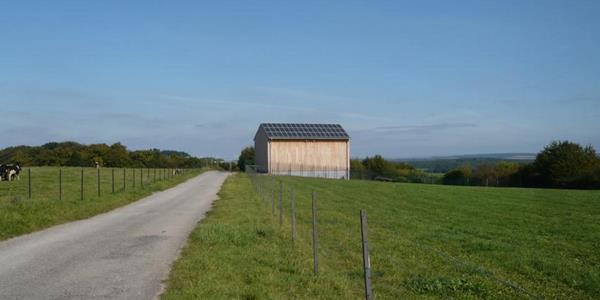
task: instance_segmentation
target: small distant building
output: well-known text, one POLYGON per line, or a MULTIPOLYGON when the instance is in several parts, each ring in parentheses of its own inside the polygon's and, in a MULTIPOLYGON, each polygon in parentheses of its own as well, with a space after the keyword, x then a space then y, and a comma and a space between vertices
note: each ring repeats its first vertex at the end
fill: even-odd
POLYGON ((258 172, 280 175, 349 179, 350 173, 350 137, 340 124, 300 124, 278 123, 262 123, 259 127, 255 136, 255 158, 258 172))

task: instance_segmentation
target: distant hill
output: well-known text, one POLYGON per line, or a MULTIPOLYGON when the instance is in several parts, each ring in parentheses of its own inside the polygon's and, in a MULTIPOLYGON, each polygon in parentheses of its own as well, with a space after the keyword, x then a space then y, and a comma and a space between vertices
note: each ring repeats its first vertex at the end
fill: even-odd
POLYGON ((392 161, 401 162, 411 165, 418 169, 422 169, 429 172, 440 173, 444 173, 469 163, 473 167, 483 164, 490 164, 494 165, 504 161, 516 162, 517 163, 531 163, 535 158, 536 154, 530 153, 493 153, 491 154, 473 154, 465 155, 443 156, 419 158, 392 159, 392 161))

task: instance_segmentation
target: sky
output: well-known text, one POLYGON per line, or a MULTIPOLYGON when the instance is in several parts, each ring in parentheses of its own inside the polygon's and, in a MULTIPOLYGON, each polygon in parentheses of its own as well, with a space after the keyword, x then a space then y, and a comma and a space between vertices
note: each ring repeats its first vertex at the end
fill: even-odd
POLYGON ((210 1, 8 1, 0 3, 0 148, 22 144, 40 145, 50 141, 76 141, 84 143, 123 143, 131 149, 161 148, 185 151, 193 155, 236 159, 242 147, 250 145, 260 122, 340 123, 351 135, 351 155, 355 157, 378 154, 393 158, 482 153, 537 152, 553 140, 569 140, 600 149, 600 1, 210 1))

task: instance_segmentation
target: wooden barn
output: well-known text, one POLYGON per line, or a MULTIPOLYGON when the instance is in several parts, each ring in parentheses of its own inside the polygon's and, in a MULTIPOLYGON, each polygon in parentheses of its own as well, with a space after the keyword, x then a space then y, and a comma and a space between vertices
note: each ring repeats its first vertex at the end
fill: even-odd
POLYGON ((264 123, 259 126, 254 139, 257 171, 277 175, 287 175, 311 177, 319 177, 345 179, 349 179, 350 171, 350 153, 349 136, 339 124, 299 124, 277 123, 264 123))

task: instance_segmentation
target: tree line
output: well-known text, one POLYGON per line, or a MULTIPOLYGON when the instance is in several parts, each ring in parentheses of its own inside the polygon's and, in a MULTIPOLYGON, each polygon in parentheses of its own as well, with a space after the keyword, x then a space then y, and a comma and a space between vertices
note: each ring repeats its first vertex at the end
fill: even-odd
MULTIPOLYGON (((516 161, 483 162, 473 167, 468 162, 442 175, 438 174, 428 173, 407 163, 388 160, 379 155, 362 159, 351 159, 350 164, 351 179, 356 179, 421 183, 433 183, 453 185, 497 186, 514 187, 563 188, 593 189, 600 188, 600 158, 592 146, 584 147, 576 143, 565 141, 554 141, 537 154, 533 162, 516 161)), ((251 165, 255 163, 255 152, 253 147, 246 147, 241 153, 238 162, 239 169, 244 170, 245 165, 251 165)))
POLYGON ((565 141, 555 141, 550 144, 540 151, 532 163, 521 163, 501 162, 497 164, 483 164, 473 168, 467 164, 446 173, 442 179, 442 183, 453 185, 507 186, 520 187, 563 188, 570 188, 587 189, 600 188, 600 159, 592 146, 584 147, 576 143, 565 141))
POLYGON ((75 142, 51 142, 40 146, 22 146, 10 147, 0 150, 0 163, 18 163, 23 166, 64 166, 93 167, 97 165, 102 167, 153 168, 199 168, 204 166, 220 164, 223 160, 210 157, 198 158, 180 151, 152 149, 131 151, 119 142, 111 145, 103 144, 94 144, 86 145, 75 142))
POLYGON ((422 183, 431 183, 436 181, 436 176, 418 169, 411 165, 406 163, 388 160, 384 159, 381 155, 375 155, 375 156, 362 159, 355 158, 350 160, 351 179, 376 180, 383 181, 403 182, 422 183))

